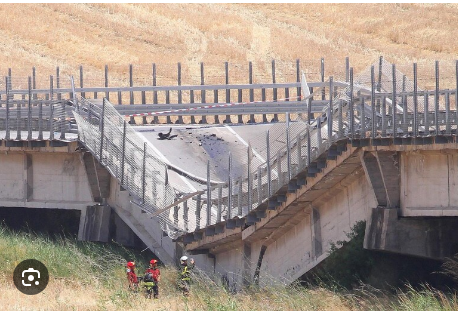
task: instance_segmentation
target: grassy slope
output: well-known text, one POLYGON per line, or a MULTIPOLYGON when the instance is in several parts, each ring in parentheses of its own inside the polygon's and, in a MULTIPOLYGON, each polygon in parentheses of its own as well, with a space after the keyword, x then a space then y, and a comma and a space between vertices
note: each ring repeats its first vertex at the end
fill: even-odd
POLYGON ((190 297, 185 299, 176 288, 177 269, 163 266, 160 293, 160 300, 147 300, 140 294, 130 293, 127 288, 124 266, 126 259, 135 260, 141 273, 148 262, 141 255, 118 246, 76 242, 65 238, 55 241, 33 234, 12 232, 0 226, 0 262, 2 266, 0 270, 0 310, 224 310, 457 310, 457 296, 450 296, 427 287, 419 290, 409 289, 400 292, 395 296, 364 287, 358 291, 350 293, 322 288, 284 287, 268 287, 260 291, 254 288, 233 294, 227 292, 204 275, 195 278, 190 297), (27 258, 34 258, 44 262, 50 272, 50 281, 47 288, 42 293, 32 296, 25 295, 16 290, 12 281, 12 273, 17 263, 27 258))
POLYGON ((128 291, 124 268, 127 259, 135 260, 140 268, 139 272, 143 271, 147 263, 141 256, 119 246, 76 242, 74 240, 65 238, 55 241, 31 234, 12 232, 0 226, 0 262, 3 266, 0 270, 0 310, 171 310, 228 310, 263 310, 268 306, 275 310, 306 309, 349 309, 347 305, 337 296, 323 290, 309 291, 290 291, 269 289, 265 292, 242 293, 235 296, 228 293, 205 277, 197 279, 189 299, 183 298, 176 287, 177 270, 173 268, 162 268, 161 300, 148 300, 139 294, 133 294, 128 291), (12 271, 21 260, 34 258, 43 262, 50 272, 50 282, 43 292, 34 296, 27 296, 16 290, 12 281, 12 271))
POLYGON ((183 62, 183 84, 199 83, 199 62, 205 62, 207 81, 220 81, 224 79, 224 60, 240 66, 230 66, 232 80, 247 81, 247 62, 253 60, 255 71, 255 80, 268 80, 270 76, 270 60, 277 59, 277 80, 289 78, 294 79, 294 71, 289 72, 282 62, 289 63, 299 58, 305 68, 318 67, 320 57, 326 58, 326 71, 330 74, 343 69, 345 55, 349 56, 353 67, 359 72, 382 55, 388 60, 400 64, 408 64, 411 72, 410 63, 428 64, 430 75, 434 59, 451 63, 456 58, 458 30, 454 24, 458 11, 458 5, 453 4, 273 4, 55 4, 0 4, 0 12, 5 18, 0 19, 0 71, 6 75, 8 67, 13 69, 13 76, 30 76, 32 66, 36 66, 38 75, 45 77, 55 73, 56 66, 60 66, 61 72, 78 76, 78 65, 84 65, 87 85, 92 78, 102 82, 104 65, 108 63, 111 76, 118 75, 126 84, 128 64, 133 63, 135 76, 150 77, 152 61, 158 64, 158 84, 176 84, 176 62, 183 62))

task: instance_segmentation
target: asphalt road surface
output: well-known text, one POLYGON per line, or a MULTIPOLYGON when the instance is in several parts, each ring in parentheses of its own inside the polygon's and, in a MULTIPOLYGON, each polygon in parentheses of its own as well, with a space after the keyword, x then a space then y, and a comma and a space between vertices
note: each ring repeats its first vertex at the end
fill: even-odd
MULTIPOLYGON (((247 152, 248 144, 261 140, 265 141, 265 133, 273 124, 254 124, 252 125, 172 125, 163 125, 141 126, 134 127, 136 131, 147 139, 151 146, 162 158, 166 162, 204 180, 207 176, 207 161, 210 161, 210 174, 213 181, 227 182, 229 175, 228 166, 230 152, 232 156, 232 177, 237 177, 246 171, 248 160, 247 152), (166 133, 172 128, 171 135, 179 135, 171 140, 159 140, 158 132, 166 133)), ((204 189, 204 184, 181 180, 177 175, 169 170, 169 177, 173 184, 178 183, 184 190, 191 191, 204 189)), ((253 148, 253 162, 264 162, 266 157, 253 148)))

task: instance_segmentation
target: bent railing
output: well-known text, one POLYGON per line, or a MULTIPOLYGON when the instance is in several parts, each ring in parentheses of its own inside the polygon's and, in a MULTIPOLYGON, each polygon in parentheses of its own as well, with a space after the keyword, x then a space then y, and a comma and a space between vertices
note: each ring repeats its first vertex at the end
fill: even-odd
POLYGON ((265 135, 265 139, 250 145, 247 150, 246 161, 240 161, 244 166, 243 173, 236 174, 229 154, 227 166, 229 176, 227 181, 213 181, 209 169, 206 177, 194 177, 186 174, 185 168, 176 168, 160 157, 135 131, 106 99, 101 107, 81 98, 79 112, 75 113, 80 139, 86 146, 108 169, 133 196, 137 205, 159 219, 164 231, 174 238, 205 228, 211 228, 217 232, 219 223, 229 228, 257 222, 264 214, 256 209, 284 187, 288 187, 298 174, 305 171, 312 176, 321 170, 316 161, 324 152, 330 152, 340 140, 389 139, 400 142, 413 138, 456 135, 457 125, 456 90, 440 90, 438 82, 434 91, 419 91, 415 64, 413 81, 409 80, 391 64, 382 60, 354 78, 352 68, 348 83, 343 82, 335 83, 331 76, 328 82, 329 87, 325 96, 329 104, 319 112, 311 113, 310 97, 323 94, 321 89, 315 89, 312 94, 303 97, 307 111, 291 119, 273 124, 265 135), (197 191, 193 193, 169 177, 172 171, 179 176, 195 184, 197 191), (374 72, 378 64, 378 73, 374 72))

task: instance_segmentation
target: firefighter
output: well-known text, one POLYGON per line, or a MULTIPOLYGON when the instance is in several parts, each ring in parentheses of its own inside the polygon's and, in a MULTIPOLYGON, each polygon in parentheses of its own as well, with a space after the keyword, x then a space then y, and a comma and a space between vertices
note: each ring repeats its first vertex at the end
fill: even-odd
POLYGON ((149 267, 145 272, 144 278, 143 278, 145 289, 146 287, 147 293, 147 297, 151 299, 151 293, 153 293, 154 299, 158 299, 159 293, 159 286, 158 284, 160 280, 160 271, 158 267, 158 262, 155 258, 150 261, 149 267))
POLYGON ((191 280, 191 271, 194 267, 194 261, 191 257, 190 262, 189 266, 188 264, 188 257, 183 255, 180 259, 180 263, 182 267, 182 270, 180 276, 179 286, 180 290, 182 290, 184 296, 189 296, 191 280))
POLYGON ((135 272, 135 262, 131 261, 130 260, 127 264, 127 270, 126 270, 128 282, 129 282, 129 290, 134 291, 136 292, 138 289, 138 280, 137 276, 135 272))

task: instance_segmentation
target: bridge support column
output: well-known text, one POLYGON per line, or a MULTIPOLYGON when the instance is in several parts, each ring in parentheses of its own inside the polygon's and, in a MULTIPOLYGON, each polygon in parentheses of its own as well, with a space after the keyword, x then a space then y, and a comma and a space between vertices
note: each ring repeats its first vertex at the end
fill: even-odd
POLYGON ((245 241, 244 245, 243 256, 243 266, 244 264, 243 273, 243 284, 244 286, 248 286, 252 283, 251 276, 251 262, 252 264, 251 257, 251 243, 246 243, 245 241))
POLYGON ((104 197, 105 198, 109 197, 110 193, 110 184, 111 176, 107 169, 106 169, 100 164, 96 158, 89 153, 83 153, 83 162, 85 167, 89 182, 91 191, 94 201, 98 202, 102 202, 104 197))
POLYGON ((110 238, 113 238, 116 242, 121 244, 125 246, 135 247, 136 243, 135 234, 129 227, 119 216, 116 212, 112 211, 111 210, 110 234, 110 238))
POLYGON ((25 153, 24 162, 24 168, 25 172, 24 177, 25 177, 24 186, 24 198, 25 196, 24 200, 27 201, 33 200, 33 170, 32 155, 27 153, 25 153))
POLYGON ((320 213, 318 209, 316 208, 312 208, 311 220, 312 236, 312 252, 311 256, 315 259, 322 255, 322 245, 321 228, 320 213))
POLYGON ((80 225, 78 233, 78 239, 88 241, 93 241, 108 242, 110 237, 109 232, 111 209, 108 205, 96 205, 94 206, 89 206, 85 209, 82 210, 80 220, 80 225))
POLYGON ((364 243, 363 245, 365 249, 384 251, 407 255, 436 259, 442 259, 446 257, 451 257, 458 252, 458 219, 453 217, 431 218, 398 218, 397 210, 387 208, 379 207, 372 209, 371 215, 367 222, 364 243))
POLYGON ((253 278, 254 284, 259 285, 259 281, 260 271, 264 255, 267 249, 267 246, 262 244, 258 260, 253 278))
POLYGON ((380 151, 376 152, 365 152, 361 154, 361 162, 366 174, 367 179, 373 190, 376 198, 378 206, 392 208, 399 208, 400 202, 400 172, 399 157, 397 152, 385 151, 380 151))

